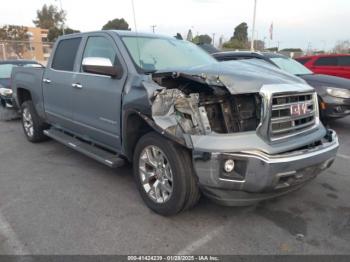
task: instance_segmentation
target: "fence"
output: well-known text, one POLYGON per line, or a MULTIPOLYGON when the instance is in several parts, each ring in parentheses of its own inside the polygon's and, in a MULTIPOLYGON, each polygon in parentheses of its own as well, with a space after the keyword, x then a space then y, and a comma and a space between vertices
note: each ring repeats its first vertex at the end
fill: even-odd
POLYGON ((35 60, 43 64, 46 64, 52 50, 53 43, 49 42, 44 42, 22 41, 4 41, 0 40, 0 60, 19 59, 26 59, 35 60))

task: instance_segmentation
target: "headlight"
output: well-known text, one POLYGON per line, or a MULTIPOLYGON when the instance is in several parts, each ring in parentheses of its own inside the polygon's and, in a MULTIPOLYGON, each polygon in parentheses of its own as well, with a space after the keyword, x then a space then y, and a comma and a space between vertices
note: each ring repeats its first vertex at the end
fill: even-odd
POLYGON ((13 92, 12 93, 12 89, 2 88, 0 88, 0 95, 3 96, 11 96, 13 92))
POLYGON ((338 88, 330 87, 329 86, 326 90, 329 95, 340 98, 350 98, 350 90, 338 88))

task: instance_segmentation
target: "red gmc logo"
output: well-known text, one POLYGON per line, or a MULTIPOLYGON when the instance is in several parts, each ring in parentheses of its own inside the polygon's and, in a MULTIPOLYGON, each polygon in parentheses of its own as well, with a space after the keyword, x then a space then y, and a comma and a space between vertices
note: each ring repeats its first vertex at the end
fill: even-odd
POLYGON ((300 116, 304 115, 308 113, 308 105, 305 103, 302 103, 298 104, 294 104, 290 106, 290 110, 291 116, 300 116))

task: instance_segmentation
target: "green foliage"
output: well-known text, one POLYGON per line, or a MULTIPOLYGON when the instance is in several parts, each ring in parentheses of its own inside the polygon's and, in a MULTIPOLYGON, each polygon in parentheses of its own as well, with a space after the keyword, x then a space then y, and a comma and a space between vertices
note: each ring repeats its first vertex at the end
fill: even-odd
POLYGON ((132 30, 129 27, 129 25, 124 18, 119 19, 117 18, 112 20, 111 20, 106 23, 102 28, 102 30, 132 30))
POLYGON ((231 40, 227 42, 223 43, 223 48, 228 49, 245 49, 247 48, 247 44, 240 41, 236 39, 232 39, 234 40, 231 40))
POLYGON ((33 22, 37 28, 38 27, 45 29, 57 28, 62 27, 66 19, 66 14, 63 10, 59 11, 57 7, 52 5, 46 6, 48 5, 44 4, 41 10, 37 10, 37 19, 32 21, 33 22))
POLYGON ((194 37, 192 41, 193 43, 200 44, 211 44, 212 40, 212 39, 209 35, 205 34, 206 35, 199 35, 194 37))
POLYGON ((10 41, 14 41, 12 45, 13 50, 19 58, 22 58, 22 53, 26 51, 26 46, 21 43, 16 41, 28 41, 27 28, 23 26, 8 25, 4 25, 6 26, 0 27, 0 40, 10 41))
POLYGON ((232 36, 230 40, 236 40, 243 43, 247 43, 248 39, 248 28, 247 23, 244 22, 235 27, 233 36, 232 36))
POLYGON ((283 52, 303 52, 302 49, 298 48, 286 48, 279 51, 283 52))
POLYGON ((277 52, 278 51, 278 47, 269 47, 271 48, 267 48, 266 50, 272 52, 277 52))
MULTIPOLYGON (((48 41, 53 42, 60 36, 63 35, 63 30, 62 28, 58 28, 54 27, 54 28, 49 29, 48 36, 47 35, 48 41)), ((79 30, 75 30, 70 28, 65 28, 64 30, 64 34, 70 34, 77 33, 81 32, 79 30)))

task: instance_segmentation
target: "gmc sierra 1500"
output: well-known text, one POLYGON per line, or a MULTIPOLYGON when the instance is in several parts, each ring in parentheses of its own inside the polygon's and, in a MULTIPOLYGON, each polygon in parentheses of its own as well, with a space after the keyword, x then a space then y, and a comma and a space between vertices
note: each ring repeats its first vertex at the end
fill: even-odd
POLYGON ((51 57, 46 68, 15 68, 12 87, 17 104, 21 108, 23 128, 28 141, 38 142, 50 137, 111 167, 117 167, 128 161, 133 163, 135 180, 143 200, 154 211, 163 215, 171 215, 194 206, 202 193, 217 202, 229 205, 246 205, 288 193, 299 188, 333 163, 339 145, 335 131, 325 129, 319 120, 317 97, 313 89, 300 79, 274 68, 254 65, 243 61, 219 63, 195 45, 183 40, 151 34, 144 34, 125 31, 100 31, 60 37, 56 43, 51 57))

